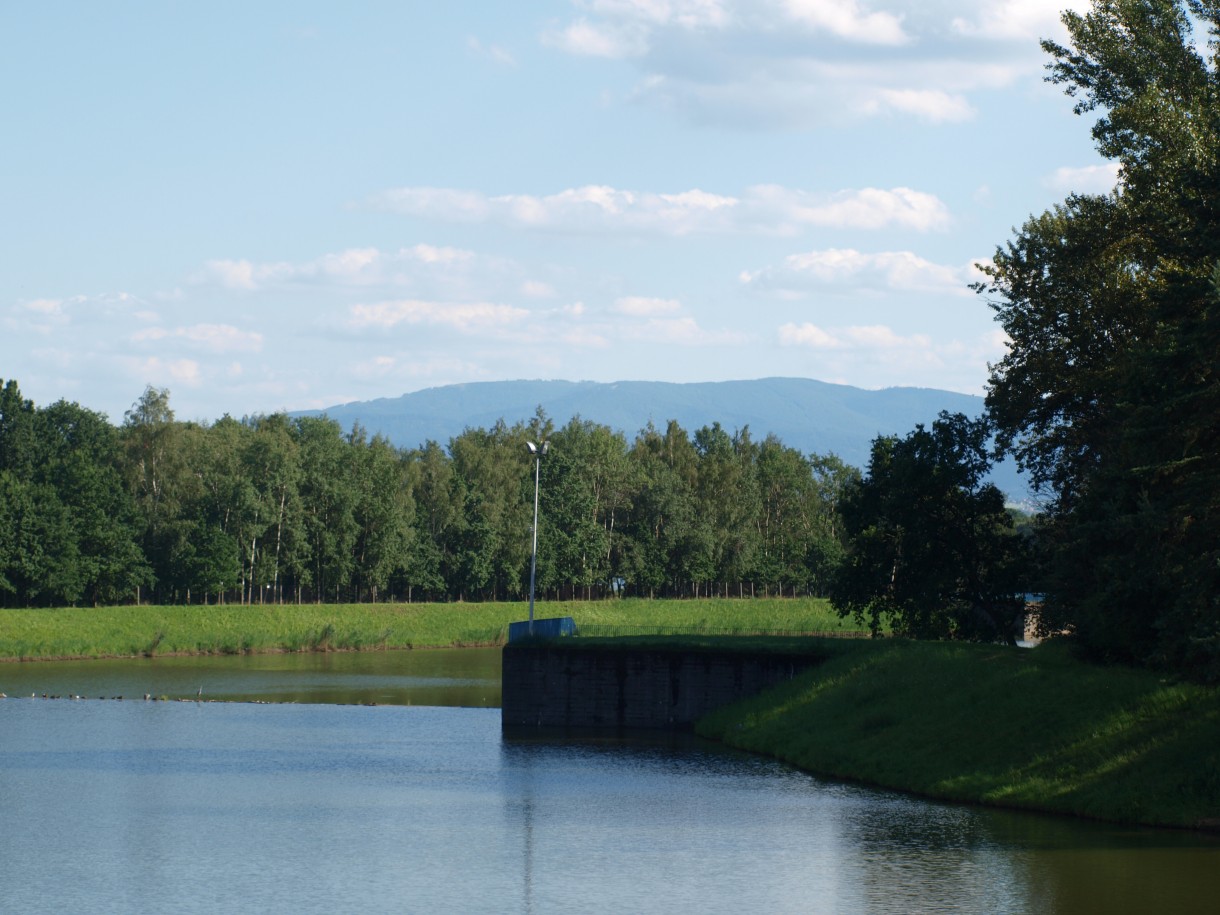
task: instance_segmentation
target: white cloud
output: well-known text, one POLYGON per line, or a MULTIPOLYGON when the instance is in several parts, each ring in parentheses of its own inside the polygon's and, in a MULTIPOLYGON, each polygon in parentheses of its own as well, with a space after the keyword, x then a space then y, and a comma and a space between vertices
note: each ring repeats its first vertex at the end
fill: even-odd
POLYGON ((623 59, 638 70, 638 82, 627 99, 653 104, 695 121, 751 126, 800 128, 881 116, 904 116, 933 123, 958 122, 975 116, 972 92, 1009 85, 1018 78, 1037 80, 1042 61, 1036 38, 1063 36, 1057 13, 1063 0, 944 0, 923 4, 886 0, 726 0, 704 3, 573 0, 577 11, 569 22, 555 24, 541 36, 544 43, 576 55, 623 59))
POLYGON ((918 291, 949 295, 971 295, 968 284, 976 278, 974 263, 959 268, 936 264, 908 251, 866 253, 853 249, 823 249, 788 256, 780 266, 742 274, 742 282, 760 289, 791 292, 829 289, 850 290, 868 289, 907 292, 918 291))
POLYGON ((1070 193, 1107 193, 1113 191, 1119 180, 1119 165, 1116 161, 1088 166, 1075 168, 1061 167, 1045 179, 1044 184, 1048 187, 1059 192, 1070 193))
POLYGON ((229 289, 242 290, 252 290, 262 285, 278 280, 291 273, 290 265, 281 263, 257 265, 247 260, 211 260, 205 265, 207 276, 212 280, 229 289))
POLYGON ((791 323, 780 326, 778 334, 781 344, 788 345, 807 346, 816 349, 835 349, 842 348, 845 344, 830 333, 811 323, 806 322, 799 325, 791 323))
POLYGON ((423 263, 434 264, 449 264, 470 261, 474 256, 473 252, 467 250, 450 247, 440 247, 423 244, 418 244, 410 248, 400 249, 399 255, 400 259, 414 258, 423 263))
POLYGON ((695 189, 673 193, 644 192, 591 184, 545 196, 523 195, 485 196, 470 190, 404 187, 387 191, 377 197, 379 205, 403 214, 457 222, 490 221, 514 227, 548 231, 629 232, 669 234, 716 233, 793 234, 805 227, 879 229, 891 226, 925 231, 948 227, 948 207, 934 195, 904 187, 888 189, 866 188, 821 195, 771 184, 748 187, 739 198, 695 189))
POLYGON ((484 44, 478 37, 470 36, 467 40, 467 47, 473 53, 479 56, 487 58, 493 62, 504 66, 515 67, 517 62, 511 52, 501 46, 494 44, 484 44))
POLYGON ((146 383, 161 386, 177 383, 192 387, 198 387, 203 381, 200 365, 197 361, 190 359, 164 359, 154 356, 144 359, 126 358, 122 360, 126 365, 130 374, 146 383))
POLYGON ((248 260, 214 260, 207 263, 198 281, 216 283, 228 289, 248 291, 289 284, 325 284, 341 286, 364 286, 395 283, 404 279, 400 271, 421 268, 440 269, 467 264, 475 258, 473 252, 451 247, 418 244, 393 251, 385 251, 375 248, 354 248, 323 255, 311 261, 298 263, 280 262, 255 263, 248 260))
POLYGON ((818 30, 825 30, 837 37, 852 42, 885 45, 903 45, 911 40, 902 27, 902 16, 884 12, 868 12, 855 0, 787 0, 784 4, 786 11, 793 20, 818 30))
POLYGON ((526 280, 520 284, 520 290, 522 294, 530 298, 551 298, 556 295, 556 291, 551 285, 543 281, 531 280, 526 280))
POLYGON ((716 28, 725 25, 729 16, 727 0, 582 0, 578 4, 598 13, 617 15, 655 24, 675 24, 687 29, 716 28))
POLYGON ((977 0, 965 15, 953 18, 952 27, 956 32, 969 37, 996 40, 1037 40, 1041 38, 1058 37, 1063 31, 1060 18, 1063 9, 1081 10, 1087 7, 1087 3, 1058 0, 977 0))
POLYGON ((604 334, 591 329, 576 327, 561 332, 560 339, 564 345, 577 348, 604 349, 611 346, 611 340, 604 334))
MULTIPOLYGON (((484 367, 467 360, 442 356, 420 358, 419 353, 398 353, 394 354, 382 354, 368 358, 362 358, 350 367, 351 376, 360 380, 383 383, 395 380, 417 381, 422 379, 443 383, 480 377, 486 374, 484 367)), ((321 406, 358 399, 351 396, 345 397, 336 395, 323 402, 321 406)))
POLYGON ((933 123, 966 121, 974 116, 975 111, 963 96, 935 89, 909 90, 882 89, 877 93, 881 106, 887 106, 895 111, 918 115, 921 119, 933 123))
POLYGON ((686 316, 674 318, 651 318, 639 324, 626 325, 616 328, 616 336, 620 339, 635 342, 646 342, 652 344, 671 344, 683 346, 695 346, 724 345, 742 342, 747 338, 744 334, 734 331, 708 331, 703 329, 693 317, 686 316))
POLYGON ((45 316, 58 316, 63 314, 63 300, 57 299, 35 299, 21 303, 21 307, 28 311, 45 316))
POLYGON ((543 43, 575 55, 615 59, 642 55, 648 50, 645 30, 629 27, 616 27, 605 24, 594 24, 582 18, 563 28, 547 30, 542 37, 543 43))
POLYGON ((632 296, 618 299, 615 303, 613 310, 621 314, 636 316, 649 316, 674 313, 681 310, 681 304, 678 300, 632 296))
POLYGON ((183 340, 204 349, 218 353, 239 351, 258 352, 263 348, 263 334, 255 332, 243 331, 231 325, 223 324, 197 324, 189 327, 181 327, 170 330, 160 327, 146 328, 135 333, 131 339, 136 342, 153 341, 163 341, 169 339, 183 340))
POLYGON ((654 30, 671 28, 694 31, 723 28, 729 21, 727 3, 722 0, 585 0, 576 3, 595 17, 580 16, 565 26, 553 26, 544 31, 541 37, 543 44, 575 55, 615 59, 644 56, 648 51, 654 30))
POLYGON ((449 326, 465 333, 474 333, 485 329, 502 327, 520 322, 529 315, 524 309, 506 305, 486 303, 458 304, 413 300, 400 300, 351 306, 348 326, 359 329, 369 327, 388 329, 401 323, 449 326))
POLYGON ((781 346, 805 349, 815 358, 817 377, 887 378, 919 376, 932 372, 943 377, 947 373, 967 378, 985 378, 987 364, 1003 357, 1005 335, 990 330, 974 340, 938 339, 923 333, 904 335, 885 325, 854 325, 830 328, 807 323, 785 323, 777 329, 777 339, 781 346))

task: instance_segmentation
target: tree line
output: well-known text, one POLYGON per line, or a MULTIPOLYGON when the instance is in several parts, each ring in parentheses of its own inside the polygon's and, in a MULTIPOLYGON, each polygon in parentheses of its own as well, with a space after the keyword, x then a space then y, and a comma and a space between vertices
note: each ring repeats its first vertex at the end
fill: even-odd
POLYGON ((806 456, 773 436, 755 442, 746 428, 731 434, 716 423, 689 434, 674 422, 641 430, 630 443, 622 433, 576 416, 559 429, 541 410, 527 422, 467 429, 443 447, 435 441, 404 450, 358 427, 345 431, 330 419, 279 414, 204 424, 176 420, 166 390, 148 387, 116 428, 102 415, 67 401, 36 408, 11 380, 0 387, 0 603, 13 606, 149 601, 162 603, 521 599, 528 590, 535 471, 527 440, 551 442, 541 466, 537 590, 541 596, 596 598, 610 594, 656 596, 825 593, 843 546, 837 505, 858 472, 833 456, 806 456))

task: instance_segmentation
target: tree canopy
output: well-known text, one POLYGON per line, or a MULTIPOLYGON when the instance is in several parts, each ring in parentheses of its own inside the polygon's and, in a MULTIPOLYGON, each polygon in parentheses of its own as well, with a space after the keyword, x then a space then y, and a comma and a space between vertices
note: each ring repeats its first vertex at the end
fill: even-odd
POLYGON ((886 621, 900 634, 920 638, 949 638, 1013 642, 1019 636, 1025 608, 1023 580, 1025 551, 999 489, 984 480, 988 469, 988 422, 943 412, 928 430, 922 424, 904 438, 885 435, 874 440, 867 474, 847 488, 842 509, 847 547, 831 588, 832 603, 839 611, 867 621, 875 634, 886 621))
POLYGON ((455 600, 520 599, 528 586, 534 477, 525 441, 551 441, 542 464, 538 588, 543 596, 598 597, 616 593, 662 596, 741 593, 822 593, 831 565, 843 549, 837 505, 853 471, 833 456, 806 456, 771 438, 756 444, 745 429, 731 436, 716 423, 689 434, 677 424, 641 430, 633 443, 609 427, 576 417, 558 429, 541 411, 527 422, 466 430, 446 443, 401 449, 357 426, 346 432, 329 419, 278 414, 200 424, 177 421, 166 390, 148 387, 115 429, 99 415, 67 402, 36 409, 10 380, 0 391, 0 605, 38 605, 150 600, 158 602, 412 599, 455 600))
POLYGON ((1051 629, 1073 629, 1082 645, 1098 657, 1172 667, 1205 679, 1220 680, 1220 455, 1217 438, 1220 305, 1215 271, 1220 259, 1220 76, 1217 72, 1220 5, 1199 0, 1096 0, 1087 14, 1064 13, 1070 44, 1042 43, 1052 59, 1048 78, 1076 99, 1076 113, 1098 115, 1092 131, 1099 151, 1118 166, 1118 184, 1109 195, 1076 195, 1028 222, 994 257, 978 290, 986 294, 1011 342, 1006 356, 990 370, 987 401, 1002 451, 1012 452, 1047 498, 1047 596, 1043 622, 1051 629), (1195 42, 1195 26, 1211 37, 1205 51, 1195 42))

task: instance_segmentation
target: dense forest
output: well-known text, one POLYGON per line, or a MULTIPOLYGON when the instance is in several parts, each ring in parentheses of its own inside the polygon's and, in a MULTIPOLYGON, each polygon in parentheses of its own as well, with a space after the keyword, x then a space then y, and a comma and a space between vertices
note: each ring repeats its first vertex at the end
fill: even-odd
POLYGON ((36 408, 10 379, 0 390, 0 603, 19 606, 128 602, 217 602, 520 599, 528 589, 535 469, 526 441, 551 443, 540 467, 538 594, 595 597, 615 593, 650 596, 823 593, 842 548, 837 509, 843 490, 860 475, 833 456, 806 456, 771 437, 756 443, 745 428, 731 435, 715 423, 690 435, 676 424, 641 430, 630 444, 622 433, 577 417, 558 429, 541 411, 528 422, 467 430, 447 443, 401 450, 357 427, 346 431, 326 418, 274 415, 201 424, 176 421, 166 391, 149 387, 117 426, 73 402, 36 408))

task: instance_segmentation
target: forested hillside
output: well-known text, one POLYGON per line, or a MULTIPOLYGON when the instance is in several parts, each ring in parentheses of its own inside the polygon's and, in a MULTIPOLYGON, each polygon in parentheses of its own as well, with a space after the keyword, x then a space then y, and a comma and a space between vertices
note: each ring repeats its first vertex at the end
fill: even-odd
POLYGON ((0 389, 0 604, 17 606, 134 601, 195 602, 517 599, 528 587, 535 468, 525 442, 549 440, 550 450, 541 465, 538 583, 540 594, 595 597, 612 591, 640 595, 822 593, 842 547, 836 510, 841 495, 858 473, 833 456, 805 455, 772 437, 756 442, 746 428, 732 435, 715 423, 689 433, 674 422, 645 428, 631 441, 609 427, 575 417, 559 429, 541 411, 528 421, 468 429, 447 442, 406 449, 326 418, 277 415, 201 424, 175 420, 166 391, 148 388, 116 428, 103 416, 68 401, 36 408, 11 380, 0 389))
MULTIPOLYGON (((290 415, 330 416, 346 429, 357 423, 407 449, 430 439, 443 443, 460 434, 467 426, 489 428, 499 420, 530 416, 539 405, 554 417, 584 416, 629 435, 651 423, 660 426, 673 419, 690 431, 717 423, 730 432, 748 426, 757 439, 773 433, 787 445, 806 453, 835 454, 851 465, 863 467, 869 457, 871 441, 878 435, 904 434, 920 423, 929 424, 943 411, 977 417, 985 412, 983 397, 942 390, 908 387, 873 390, 803 378, 776 377, 739 381, 672 383, 639 380, 608 383, 550 380, 523 380, 454 384, 417 391, 397 397, 342 404, 290 415)), ((1028 485, 1011 460, 993 466, 989 477, 1015 503, 1028 499, 1028 485)))

